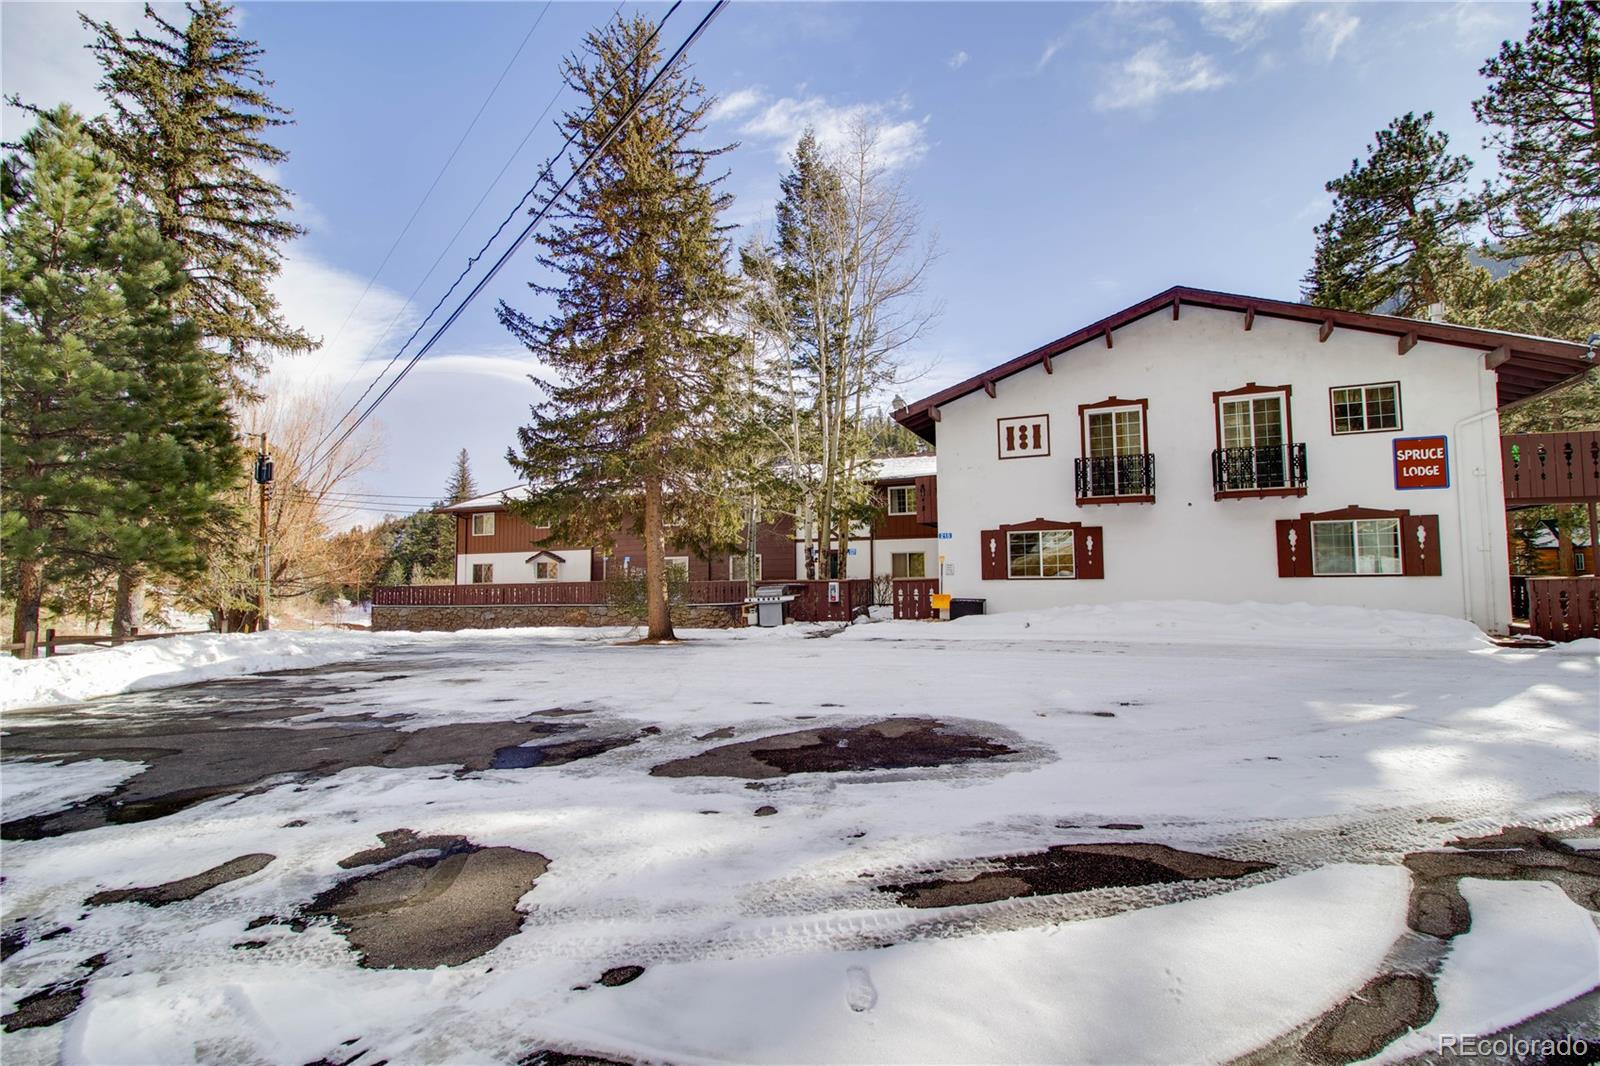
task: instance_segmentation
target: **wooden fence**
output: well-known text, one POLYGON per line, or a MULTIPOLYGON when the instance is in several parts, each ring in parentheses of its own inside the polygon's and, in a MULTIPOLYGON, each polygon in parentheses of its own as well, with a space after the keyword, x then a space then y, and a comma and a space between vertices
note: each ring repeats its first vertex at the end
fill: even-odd
MULTIPOLYGON (((520 584, 471 584, 449 585, 382 586, 374 590, 373 602, 375 606, 600 606, 610 603, 607 582, 544 582, 520 584)), ((747 587, 744 581, 690 581, 687 588, 686 602, 692 605, 733 605, 743 603, 747 597, 747 587)))
POLYGON ((893 617, 899 619, 921 620, 937 617, 937 611, 932 607, 930 598, 938 589, 939 581, 935 579, 910 578, 894 580, 892 595, 893 617))
POLYGON ((1600 637, 1600 577, 1586 576, 1577 578, 1535 577, 1527 579, 1529 606, 1529 624, 1532 634, 1548 640, 1562 642, 1588 637, 1600 637))
POLYGON ((1542 504, 1577 503, 1600 499, 1600 431, 1573 431, 1569 432, 1507 435, 1502 438, 1502 458, 1505 498, 1508 505, 1515 507, 1542 504))
POLYGON ((869 609, 874 603, 873 581, 869 579, 848 579, 835 582, 822 580, 787 582, 788 588, 796 594, 796 598, 790 605, 790 616, 793 620, 807 622, 840 621, 848 622, 869 609), (839 585, 839 603, 829 602, 829 584, 839 585))

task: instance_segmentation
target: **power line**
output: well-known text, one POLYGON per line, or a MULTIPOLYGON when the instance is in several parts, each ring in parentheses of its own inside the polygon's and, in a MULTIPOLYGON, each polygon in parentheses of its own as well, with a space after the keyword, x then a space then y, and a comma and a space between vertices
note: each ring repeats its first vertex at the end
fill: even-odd
POLYGON ((467 308, 540 224, 553 206, 561 200, 570 186, 611 142, 664 77, 674 69, 682 57, 730 0, 716 0, 712 7, 657 73, 556 191, 538 210, 532 220, 453 311, 350 427, 328 450, 328 454, 335 452, 376 409, 467 308))
MULTIPOLYGON (((311 449, 315 458, 324 444, 332 437, 385 377, 427 324, 470 273, 549 176, 556 163, 563 158, 573 143, 578 131, 573 129, 527 190, 496 227, 489 237, 467 261, 465 266, 441 296, 357 398, 311 449)), ((423 286, 502 176, 538 127, 566 86, 564 82, 558 88, 471 211, 386 328, 382 336, 386 337, 405 309, 423 286)), ((654 42, 662 29, 683 1, 675 0, 619 77, 626 77, 654 42)), ((619 2, 611 17, 615 17, 623 5, 619 2)), ((356 378, 354 374, 340 391, 356 378)))
POLYGON ((378 265, 329 344, 336 343, 348 326, 358 308, 365 299, 450 166, 496 93, 548 11, 553 0, 547 0, 545 5, 482 102, 465 130, 378 265))

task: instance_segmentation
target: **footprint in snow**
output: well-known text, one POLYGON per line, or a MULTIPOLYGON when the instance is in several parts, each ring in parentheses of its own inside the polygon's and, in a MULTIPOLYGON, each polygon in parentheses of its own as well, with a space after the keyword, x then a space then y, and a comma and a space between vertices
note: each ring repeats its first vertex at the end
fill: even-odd
POLYGON ((859 966, 850 966, 846 972, 846 1000, 851 1009, 856 1012, 864 1012, 871 1009, 876 1004, 877 994, 867 969, 859 966))

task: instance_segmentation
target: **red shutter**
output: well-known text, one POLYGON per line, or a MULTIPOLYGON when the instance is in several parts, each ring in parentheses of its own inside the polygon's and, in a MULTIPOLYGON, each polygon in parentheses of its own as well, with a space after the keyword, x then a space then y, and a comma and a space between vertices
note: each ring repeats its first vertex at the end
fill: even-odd
POLYGON ((1438 576, 1442 574, 1438 516, 1434 515, 1401 516, 1401 545, 1404 574, 1408 576, 1438 576))
POLYGON ((919 523, 929 525, 937 525, 937 482, 935 476, 924 476, 915 478, 916 500, 916 518, 919 523))
POLYGON ((1006 539, 998 529, 985 530, 980 533, 981 571, 981 579, 986 580, 1006 579, 1008 575, 1006 539))
POLYGON ((1080 526, 1075 535, 1075 576, 1079 579, 1103 579, 1105 575, 1103 556, 1103 528, 1098 526, 1080 526))
POLYGON ((1276 522, 1276 546, 1278 565, 1278 577, 1312 577, 1310 521, 1302 519, 1281 519, 1276 522))

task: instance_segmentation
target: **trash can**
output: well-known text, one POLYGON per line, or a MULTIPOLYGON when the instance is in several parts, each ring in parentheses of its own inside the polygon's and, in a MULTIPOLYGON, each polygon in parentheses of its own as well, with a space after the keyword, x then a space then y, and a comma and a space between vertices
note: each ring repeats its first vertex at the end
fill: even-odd
POLYGON ((980 615, 984 614, 986 600, 982 598, 952 598, 948 616, 951 620, 971 615, 980 615))
POLYGON ((787 604, 796 599, 796 595, 788 593, 786 585, 766 585, 757 588, 751 602, 756 606, 758 627, 775 627, 783 625, 786 620, 787 604))

